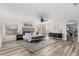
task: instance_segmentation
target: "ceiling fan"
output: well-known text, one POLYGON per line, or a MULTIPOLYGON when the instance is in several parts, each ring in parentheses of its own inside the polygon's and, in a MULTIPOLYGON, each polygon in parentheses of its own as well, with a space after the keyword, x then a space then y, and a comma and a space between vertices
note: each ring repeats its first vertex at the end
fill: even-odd
POLYGON ((49 18, 49 14, 46 12, 40 12, 42 13, 37 13, 37 15, 41 23, 48 21, 47 19, 49 18))
POLYGON ((41 16, 40 19, 41 23, 47 21, 46 19, 45 21, 45 18, 41 16))

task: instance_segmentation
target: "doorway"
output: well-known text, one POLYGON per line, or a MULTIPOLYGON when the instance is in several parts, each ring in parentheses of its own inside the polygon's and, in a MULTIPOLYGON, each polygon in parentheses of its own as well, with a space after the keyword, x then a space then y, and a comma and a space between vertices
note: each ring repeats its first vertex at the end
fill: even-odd
POLYGON ((71 21, 68 21, 66 25, 67 37, 67 41, 73 41, 77 42, 78 40, 77 36, 78 38, 78 25, 77 21, 73 20, 69 20, 71 21))

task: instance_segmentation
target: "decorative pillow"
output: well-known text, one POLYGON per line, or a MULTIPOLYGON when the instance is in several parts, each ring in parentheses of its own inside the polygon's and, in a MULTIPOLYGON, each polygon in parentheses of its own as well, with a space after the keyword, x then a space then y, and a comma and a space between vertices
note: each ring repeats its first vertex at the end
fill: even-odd
POLYGON ((32 36, 31 33, 25 33, 25 35, 23 35, 23 39, 30 42, 32 40, 32 36))

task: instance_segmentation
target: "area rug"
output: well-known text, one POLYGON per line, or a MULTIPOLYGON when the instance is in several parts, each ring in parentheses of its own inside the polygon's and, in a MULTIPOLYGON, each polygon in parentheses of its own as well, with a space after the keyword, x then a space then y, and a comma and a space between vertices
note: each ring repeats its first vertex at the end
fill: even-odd
POLYGON ((39 50, 44 48, 45 47, 46 47, 56 41, 52 40, 53 39, 47 39, 36 43, 30 43, 23 40, 24 41, 20 41, 20 44, 27 50, 32 53, 33 53, 39 50))

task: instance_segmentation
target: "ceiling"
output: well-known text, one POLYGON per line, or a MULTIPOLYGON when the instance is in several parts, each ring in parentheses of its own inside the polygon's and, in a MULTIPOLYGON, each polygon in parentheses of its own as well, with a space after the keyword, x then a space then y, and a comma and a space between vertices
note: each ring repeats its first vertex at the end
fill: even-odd
POLYGON ((45 19, 55 21, 72 20, 71 19, 75 20, 73 19, 79 19, 79 5, 74 6, 73 3, 3 3, 5 4, 1 3, 0 6, 0 16, 5 17, 10 17, 24 20, 25 22, 27 20, 33 22, 39 22, 40 20, 39 21, 40 17, 39 16, 41 15, 45 17, 45 19))

